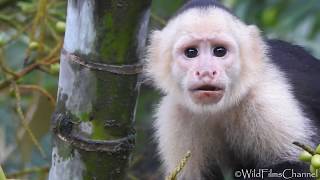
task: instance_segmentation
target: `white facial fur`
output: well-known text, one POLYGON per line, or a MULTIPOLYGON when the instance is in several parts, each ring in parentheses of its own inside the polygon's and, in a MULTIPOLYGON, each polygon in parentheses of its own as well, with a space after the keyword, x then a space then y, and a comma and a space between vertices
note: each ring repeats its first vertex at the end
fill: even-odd
POLYGON ((151 37, 151 43, 149 47, 149 56, 146 70, 149 76, 154 80, 157 87, 167 94, 171 92, 181 99, 182 103, 187 105, 191 110, 200 112, 207 111, 218 111, 234 104, 247 92, 241 91, 254 83, 255 79, 251 77, 260 70, 263 63, 261 59, 252 59, 258 54, 264 51, 264 47, 256 46, 257 40, 260 36, 256 27, 246 25, 236 19, 231 15, 220 9, 213 9, 201 10, 195 9, 189 10, 170 21, 166 27, 160 31, 154 31, 151 37), (222 86, 224 91, 221 99, 213 97, 216 95, 209 94, 209 98, 204 98, 205 94, 198 95, 198 98, 190 93, 190 87, 199 84, 209 84, 222 86), (199 48, 200 54, 197 58, 191 59, 187 59, 183 54, 183 50, 191 46, 195 46, 199 48), (227 55, 221 58, 213 56, 211 53, 213 48, 222 45, 227 48, 227 55), (215 76, 200 79, 194 74, 205 71, 210 73, 216 72, 215 76), (247 56, 243 58, 243 54, 247 54, 247 50, 251 51, 252 57, 247 56), (239 43, 246 41, 244 47, 239 49, 239 43), (245 73, 248 68, 251 72, 250 76, 245 73), (246 79, 240 83, 239 79, 246 79), (210 99, 211 96, 212 102, 204 99, 210 99), (233 22, 232 27, 229 22, 233 22))

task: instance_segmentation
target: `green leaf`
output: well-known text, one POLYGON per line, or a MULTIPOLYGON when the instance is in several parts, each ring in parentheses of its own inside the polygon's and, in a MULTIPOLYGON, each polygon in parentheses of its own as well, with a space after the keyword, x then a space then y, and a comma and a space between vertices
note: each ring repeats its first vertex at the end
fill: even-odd
POLYGON ((33 3, 25 2, 18 2, 17 5, 22 11, 22 12, 26 13, 30 13, 35 12, 36 8, 36 7, 33 3))
POLYGON ((0 180, 6 180, 5 174, 4 173, 0 165, 0 180))

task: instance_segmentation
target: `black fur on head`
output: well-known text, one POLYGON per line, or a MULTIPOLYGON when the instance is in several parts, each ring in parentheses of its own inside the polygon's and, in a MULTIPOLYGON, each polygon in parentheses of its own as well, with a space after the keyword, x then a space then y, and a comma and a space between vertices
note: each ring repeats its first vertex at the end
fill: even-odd
POLYGON ((220 3, 219 0, 190 0, 182 6, 176 13, 173 17, 175 17, 184 12, 190 9, 197 8, 206 9, 204 8, 214 7, 222 9, 230 13, 231 14, 233 14, 232 11, 220 3))

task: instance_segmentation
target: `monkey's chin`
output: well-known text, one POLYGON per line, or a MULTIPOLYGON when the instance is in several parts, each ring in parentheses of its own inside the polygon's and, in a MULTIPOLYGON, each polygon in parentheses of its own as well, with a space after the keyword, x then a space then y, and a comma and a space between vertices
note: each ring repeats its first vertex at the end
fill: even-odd
POLYGON ((206 105, 217 104, 222 98, 224 94, 224 91, 222 90, 210 91, 202 90, 198 90, 196 91, 191 91, 191 97, 194 103, 200 105, 206 105))

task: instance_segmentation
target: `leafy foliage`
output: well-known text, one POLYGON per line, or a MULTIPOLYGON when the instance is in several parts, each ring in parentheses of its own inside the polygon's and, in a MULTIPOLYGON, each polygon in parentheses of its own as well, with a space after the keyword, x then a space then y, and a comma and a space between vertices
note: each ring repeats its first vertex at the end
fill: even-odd
POLYGON ((236 15, 237 15, 246 22, 250 24, 257 24, 267 37, 281 39, 289 41, 307 48, 312 53, 319 58, 320 56, 319 46, 320 38, 320 6, 319 1, 315 0, 304 1, 300 0, 279 1, 277 0, 245 0, 241 1, 231 0, 224 0, 226 4, 233 8, 236 15))
POLYGON ((16 177, 18 170, 28 171, 19 175, 24 176, 33 172, 39 172, 32 178, 44 179, 47 172, 51 154, 49 129, 51 113, 55 104, 55 98, 57 79, 57 69, 63 38, 63 26, 65 19, 65 12, 66 2, 62 0, 55 1, 51 0, 42 0, 12 1, 4 0, 0 2, 0 30, 0 108, 0 133, 5 135, 0 138, 0 144, 3 144, 0 155, 0 162, 4 167, 9 177, 16 177))

